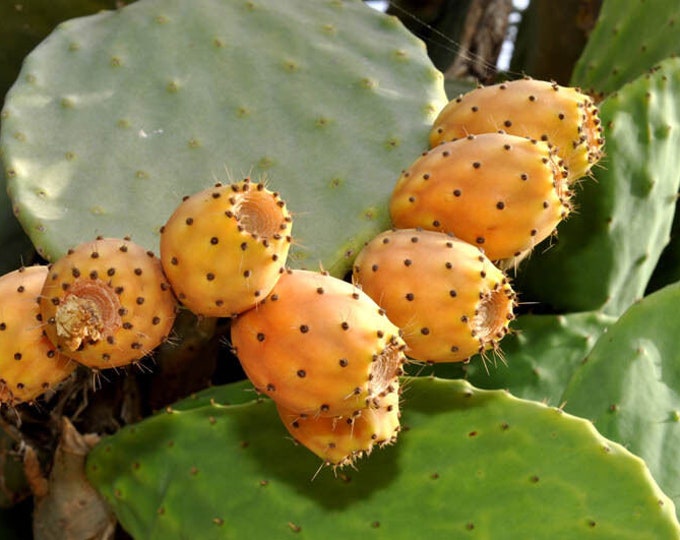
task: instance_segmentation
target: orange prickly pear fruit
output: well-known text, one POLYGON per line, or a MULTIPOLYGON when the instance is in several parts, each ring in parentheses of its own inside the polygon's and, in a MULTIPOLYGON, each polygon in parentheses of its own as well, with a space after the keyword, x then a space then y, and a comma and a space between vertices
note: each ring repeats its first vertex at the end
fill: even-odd
POLYGON ((12 405, 31 401, 68 378, 78 364, 60 354, 43 332, 44 325, 39 310, 38 299, 48 272, 47 266, 31 266, 16 270, 0 277, 0 297, 3 301, 0 305, 0 402, 12 405))
POLYGON ((176 313, 176 300, 162 270, 159 259, 129 239, 105 238, 99 237, 95 241, 80 244, 52 264, 40 296, 40 309, 47 335, 61 352, 91 368, 102 369, 126 365, 142 359, 167 338, 174 322, 176 313))
POLYGON ((488 349, 497 349, 500 341, 508 332, 508 326, 513 317, 515 294, 506 276, 478 248, 450 235, 438 232, 409 229, 399 229, 381 233, 366 244, 355 259, 353 277, 356 284, 384 308, 389 318, 400 327, 407 346, 406 354, 413 359, 426 362, 457 362, 488 349))
POLYGON ((604 140, 598 110, 592 98, 576 88, 560 86, 555 83, 527 78, 475 89, 449 102, 439 114, 430 133, 430 143, 433 147, 443 142, 466 137, 466 135, 500 131, 532 139, 541 140, 553 146, 567 170, 570 183, 588 174, 593 165, 601 159, 604 140))
POLYGON ((352 416, 356 411, 372 406, 378 407, 385 396, 395 391, 394 381, 402 372, 404 343, 399 335, 399 330, 385 315, 384 311, 367 295, 349 283, 325 274, 302 270, 287 270, 281 277, 268 297, 255 308, 237 317, 232 324, 231 337, 234 349, 247 375, 257 390, 268 395, 283 407, 297 414, 328 416, 352 416))
POLYGON ((393 225, 398 228, 420 228, 452 233, 459 238, 481 248, 490 259, 497 260, 515 257, 531 249, 554 232, 557 224, 571 212, 570 193, 565 171, 559 164, 554 152, 547 143, 502 133, 486 133, 440 144, 422 155, 401 174, 390 199, 390 211, 393 225))
POLYGON ((269 293, 283 271, 290 246, 292 221, 284 202, 277 193, 267 190, 263 183, 252 183, 248 178, 230 185, 218 184, 184 199, 161 230, 160 255, 165 272, 179 300, 192 311, 199 315, 218 317, 230 317, 252 308, 269 293))
POLYGON ((327 417, 295 413, 277 404, 277 411, 286 428, 295 440, 324 460, 325 464, 340 467, 354 464, 357 459, 372 452, 375 447, 382 447, 396 442, 400 426, 399 392, 395 391, 387 395, 379 407, 361 409, 355 416, 337 417, 327 417))

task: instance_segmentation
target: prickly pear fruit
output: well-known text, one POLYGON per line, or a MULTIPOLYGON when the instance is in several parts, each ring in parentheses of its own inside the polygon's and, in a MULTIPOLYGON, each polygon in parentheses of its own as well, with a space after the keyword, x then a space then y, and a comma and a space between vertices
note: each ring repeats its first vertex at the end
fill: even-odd
POLYGON ((588 174, 593 165, 601 159, 604 140, 597 108, 592 99, 577 88, 565 87, 550 82, 526 78, 475 89, 449 102, 439 114, 430 133, 430 143, 432 147, 442 142, 465 137, 469 135, 503 130, 508 133, 532 139, 542 140, 553 146, 568 172, 570 182, 588 174))
POLYGON ((383 232, 367 243, 355 259, 353 275, 356 284, 383 307, 391 320, 400 327, 407 346, 406 354, 414 359, 429 362, 453 362, 465 360, 474 354, 497 348, 500 340, 508 333, 508 326, 513 317, 515 295, 507 277, 476 247, 447 234, 430 231, 401 229, 383 232))
POLYGON ((338 417, 328 417, 303 415, 291 411, 280 405, 277 405, 278 414, 286 427, 297 443, 303 445, 324 460, 325 464, 340 467, 354 464, 357 459, 370 454, 374 447, 382 447, 396 442, 400 426, 399 391, 394 391, 387 396, 379 408, 364 408, 356 416, 338 417))
POLYGON ((60 354, 43 333, 43 323, 39 314, 38 298, 48 272, 47 266, 32 266, 18 269, 0 277, 0 297, 3 301, 0 305, 0 402, 15 405, 22 402, 30 402, 68 377, 77 366, 75 362, 60 354))
POLYGON ((396 377, 402 373, 405 346, 397 328, 373 300, 351 284, 326 274, 302 270, 287 270, 281 277, 269 296, 255 308, 237 317, 232 325, 231 339, 236 353, 247 375, 257 390, 268 395, 282 406, 298 414, 329 416, 352 416, 355 412, 368 406, 378 406, 386 395, 396 390, 396 377))
POLYGON ((570 193, 566 179, 566 172, 547 143, 502 133, 484 133, 441 144, 423 154, 402 173, 394 189, 390 203, 390 209, 393 225, 398 228, 420 228, 452 233, 461 239, 484 249, 485 254, 492 260, 506 259, 530 250, 554 232, 557 224, 570 213, 570 193))
POLYGON ((253 183, 248 178, 230 185, 218 184, 184 199, 163 228, 161 238, 160 255, 164 270, 180 301, 197 315, 220 317, 233 316, 253 307, 268 295, 283 271, 290 246, 292 221, 284 202, 277 193, 267 190, 263 183, 253 183))
POLYGON ((59 350, 81 363, 92 368, 102 369, 126 365, 140 360, 166 339, 170 332, 176 315, 176 301, 170 286, 162 272, 160 261, 154 254, 128 239, 106 238, 99 237, 94 241, 78 245, 52 264, 40 297, 40 309, 47 335, 59 350))

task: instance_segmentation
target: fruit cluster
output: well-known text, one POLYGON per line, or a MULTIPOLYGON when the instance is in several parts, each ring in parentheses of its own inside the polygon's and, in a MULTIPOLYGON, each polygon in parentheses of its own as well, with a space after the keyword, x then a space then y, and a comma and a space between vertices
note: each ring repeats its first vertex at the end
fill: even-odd
POLYGON ((350 464, 376 447, 394 442, 399 431, 400 377, 407 359, 423 362, 459 362, 489 350, 497 351, 513 317, 516 296, 504 271, 549 236, 572 209, 571 188, 599 160, 603 141, 594 103, 580 91, 550 83, 526 79, 473 90, 444 107, 431 130, 431 149, 420 156, 398 179, 389 205, 394 228, 370 240, 354 260, 352 284, 321 272, 286 268, 292 238, 292 218, 279 194, 247 179, 228 185, 218 184, 185 198, 162 227, 159 258, 128 239, 102 238, 78 246, 48 266, 24 268, 0 277, 0 401, 13 405, 31 401, 67 378, 78 364, 97 370, 137 363, 168 338, 180 305, 200 316, 230 318, 232 346, 254 388, 274 400, 283 423, 295 439, 333 466, 350 464))
POLYGON ((355 259, 353 276, 356 283, 385 309, 389 318, 402 329, 409 357, 424 362, 455 362, 497 347, 513 317, 515 294, 503 270, 517 266, 539 243, 556 234, 556 226, 572 212, 572 187, 601 159, 603 139, 598 112, 593 100, 577 89, 528 78, 475 89, 455 99, 441 110, 430 132, 430 148, 401 173, 392 194, 389 207, 394 228, 369 242, 355 259))

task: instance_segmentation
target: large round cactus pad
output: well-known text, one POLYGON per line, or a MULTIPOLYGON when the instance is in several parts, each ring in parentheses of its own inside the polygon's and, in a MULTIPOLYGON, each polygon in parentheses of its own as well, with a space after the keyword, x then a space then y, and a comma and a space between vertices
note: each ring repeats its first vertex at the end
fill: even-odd
MULTIPOLYGON (((357 462, 356 469, 320 469, 320 460, 309 451, 292 443, 270 400, 248 401, 233 405, 218 405, 222 392, 214 388, 212 404, 169 409, 104 439, 90 454, 86 474, 113 507, 124 528, 136 538, 244 538, 483 539, 570 539, 655 540, 677 538, 680 532, 672 501, 658 489, 642 460, 597 433, 590 422, 536 402, 521 400, 503 391, 479 390, 463 381, 419 378, 403 380, 402 432, 397 443, 357 462)), ((227 400, 235 404, 234 393, 226 393, 227 400)))
POLYGON ((215 182, 266 176, 269 189, 279 191, 295 214, 293 264, 342 274, 350 266, 352 254, 364 241, 388 226, 387 200, 400 171, 425 149, 429 126, 446 99, 441 75, 428 60, 424 45, 394 19, 369 8, 357 0, 142 0, 118 10, 64 22, 28 56, 18 80, 7 95, 0 143, 16 214, 38 249, 50 260, 95 235, 129 236, 149 249, 157 250, 159 230, 183 197, 215 182))

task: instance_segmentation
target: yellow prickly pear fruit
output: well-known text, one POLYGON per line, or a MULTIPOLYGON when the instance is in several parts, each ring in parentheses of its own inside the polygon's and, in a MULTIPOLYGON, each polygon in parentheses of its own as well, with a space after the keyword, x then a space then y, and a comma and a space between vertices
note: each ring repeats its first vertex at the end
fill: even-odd
MULTIPOLYGON (((322 459, 325 464, 340 467, 354 464, 357 459, 370 454, 375 447, 382 447, 396 442, 400 426, 399 392, 395 391, 386 396, 381 405, 376 408, 366 408, 359 411, 354 416, 338 417, 325 417, 313 415, 302 415, 277 404, 277 411, 286 428, 296 441, 304 446, 322 459)), ((396 388, 399 382, 394 382, 396 388)))
POLYGON ((231 337, 234 349, 247 375, 258 391, 266 394, 282 406, 297 414, 328 416, 351 416, 357 411, 371 406, 378 407, 386 396, 395 391, 394 379, 402 373, 404 343, 399 335, 399 330, 385 315, 384 311, 367 295, 349 283, 325 274, 302 270, 288 270, 281 277, 268 297, 253 309, 237 317, 232 324, 231 337))
POLYGON ((0 277, 0 297, 3 301, 0 305, 0 402, 14 405, 24 402, 30 402, 51 388, 65 380, 78 365, 66 356, 61 355, 43 331, 44 324, 40 313, 38 301, 48 270, 46 266, 32 266, 16 270, 0 277))
POLYGON ((433 147, 443 142, 466 137, 471 134, 504 131, 508 133, 545 142, 553 146, 568 172, 568 179, 570 183, 588 174, 593 165, 601 159, 604 138, 597 108, 591 97, 576 88, 560 86, 556 83, 526 78, 475 89, 449 102, 439 114, 430 133, 430 143, 433 147))
POLYGON ((162 272, 160 261, 154 254, 128 239, 98 237, 95 241, 80 244, 52 264, 40 297, 40 310, 47 335, 62 353, 91 368, 102 369, 126 365, 142 359, 167 338, 172 328, 176 313, 176 301, 169 284, 162 272))
POLYGON ((161 230, 160 255, 164 270, 180 302, 198 315, 217 317, 230 317, 250 309, 267 296, 283 271, 290 246, 292 221, 284 202, 277 193, 267 190, 263 183, 253 183, 247 178, 242 181, 229 185, 218 184, 184 199, 161 230))
POLYGON ((452 233, 459 238, 481 248, 490 259, 497 260, 515 257, 529 250, 553 233, 559 222, 569 214, 571 193, 566 178, 566 172, 559 164, 553 150, 545 143, 503 133, 486 133, 440 144, 422 155, 402 173, 397 182, 390 201, 390 211, 393 225, 398 228, 420 228, 452 233))
POLYGON ((399 229, 383 232, 367 243, 355 260, 353 274, 354 282, 384 308, 389 318, 400 327, 407 346, 406 354, 416 360, 427 362, 457 362, 488 349, 497 349, 500 341, 508 332, 508 326, 513 317, 515 294, 506 276, 476 247, 447 234, 420 230, 399 229))

